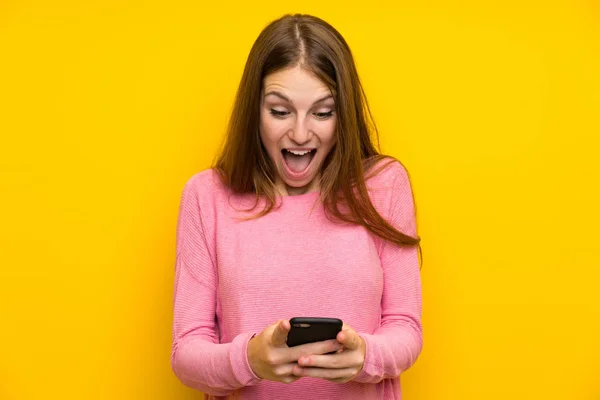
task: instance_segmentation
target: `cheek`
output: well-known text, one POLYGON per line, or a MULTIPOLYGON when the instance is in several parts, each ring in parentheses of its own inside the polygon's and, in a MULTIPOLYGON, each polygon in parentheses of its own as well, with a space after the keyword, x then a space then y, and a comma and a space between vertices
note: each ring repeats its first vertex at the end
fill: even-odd
POLYGON ((269 149, 270 145, 273 141, 273 127, 266 121, 262 119, 261 118, 260 127, 260 137, 263 144, 267 149, 268 150, 269 149))
POLYGON ((270 144, 277 144, 281 136, 282 128, 281 124, 274 120, 267 117, 265 118, 261 118, 260 127, 260 135, 264 145, 267 146, 270 144))
POLYGON ((282 129, 278 127, 272 121, 266 120, 261 119, 260 124, 260 139, 265 149, 268 156, 274 164, 278 164, 279 156, 279 142, 282 136, 278 133, 282 129))
POLYGON ((322 141, 328 145, 332 145, 335 141, 336 120, 332 120, 330 123, 329 122, 325 128, 324 126, 322 137, 322 141))

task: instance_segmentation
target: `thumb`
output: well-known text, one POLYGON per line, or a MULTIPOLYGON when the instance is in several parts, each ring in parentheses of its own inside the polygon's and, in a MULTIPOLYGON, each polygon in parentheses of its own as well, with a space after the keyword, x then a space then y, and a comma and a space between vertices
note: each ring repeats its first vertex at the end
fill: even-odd
POLYGON ((361 343, 361 339, 355 330, 345 325, 341 332, 339 332, 337 336, 337 340, 343 345, 343 347, 351 350, 359 348, 361 343))
POLYGON ((283 347, 286 345, 287 337, 290 328, 289 321, 285 320, 280 320, 276 323, 271 337, 271 341, 274 346, 279 347, 283 347))

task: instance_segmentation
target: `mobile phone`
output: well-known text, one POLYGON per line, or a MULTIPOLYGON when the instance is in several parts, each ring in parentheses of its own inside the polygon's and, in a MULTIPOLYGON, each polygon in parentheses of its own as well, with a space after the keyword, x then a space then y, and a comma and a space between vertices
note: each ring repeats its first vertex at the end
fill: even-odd
MULTIPOLYGON (((343 324, 342 320, 335 318, 305 317, 295 317, 290 320, 291 329, 288 334, 287 341, 287 345, 291 347, 308 343, 336 339, 337 335, 342 329, 343 324)), ((328 353, 329 354, 333 354, 333 352, 328 353)))

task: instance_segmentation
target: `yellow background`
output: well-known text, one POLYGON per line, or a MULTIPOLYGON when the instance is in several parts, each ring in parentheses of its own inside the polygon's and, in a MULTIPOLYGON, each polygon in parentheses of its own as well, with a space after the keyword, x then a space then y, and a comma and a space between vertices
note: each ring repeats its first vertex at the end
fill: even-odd
POLYGON ((269 21, 287 12, 311 12, 331 22, 351 44, 380 131, 383 151, 399 157, 409 168, 417 202, 424 254, 423 277, 425 347, 416 365, 402 376, 405 400, 530 399, 600 400, 600 287, 598 157, 600 126, 600 6, 594 1, 469 2, 465 1, 350 4, 346 2, 205 2, 41 1, 6 1, 0 2, 0 152, 1 174, 0 301, 0 399, 192 399, 200 396, 176 381, 169 364, 175 229, 180 192, 190 175, 208 166, 218 148, 248 51, 259 32, 269 21))

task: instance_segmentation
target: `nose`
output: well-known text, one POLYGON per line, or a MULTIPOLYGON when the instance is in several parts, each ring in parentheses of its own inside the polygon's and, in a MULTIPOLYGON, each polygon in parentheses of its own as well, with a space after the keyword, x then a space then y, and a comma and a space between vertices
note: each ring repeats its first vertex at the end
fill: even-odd
POLYGON ((300 117, 297 117, 294 125, 291 130, 289 134, 290 139, 291 139, 300 146, 310 141, 312 135, 308 125, 304 119, 300 117))

